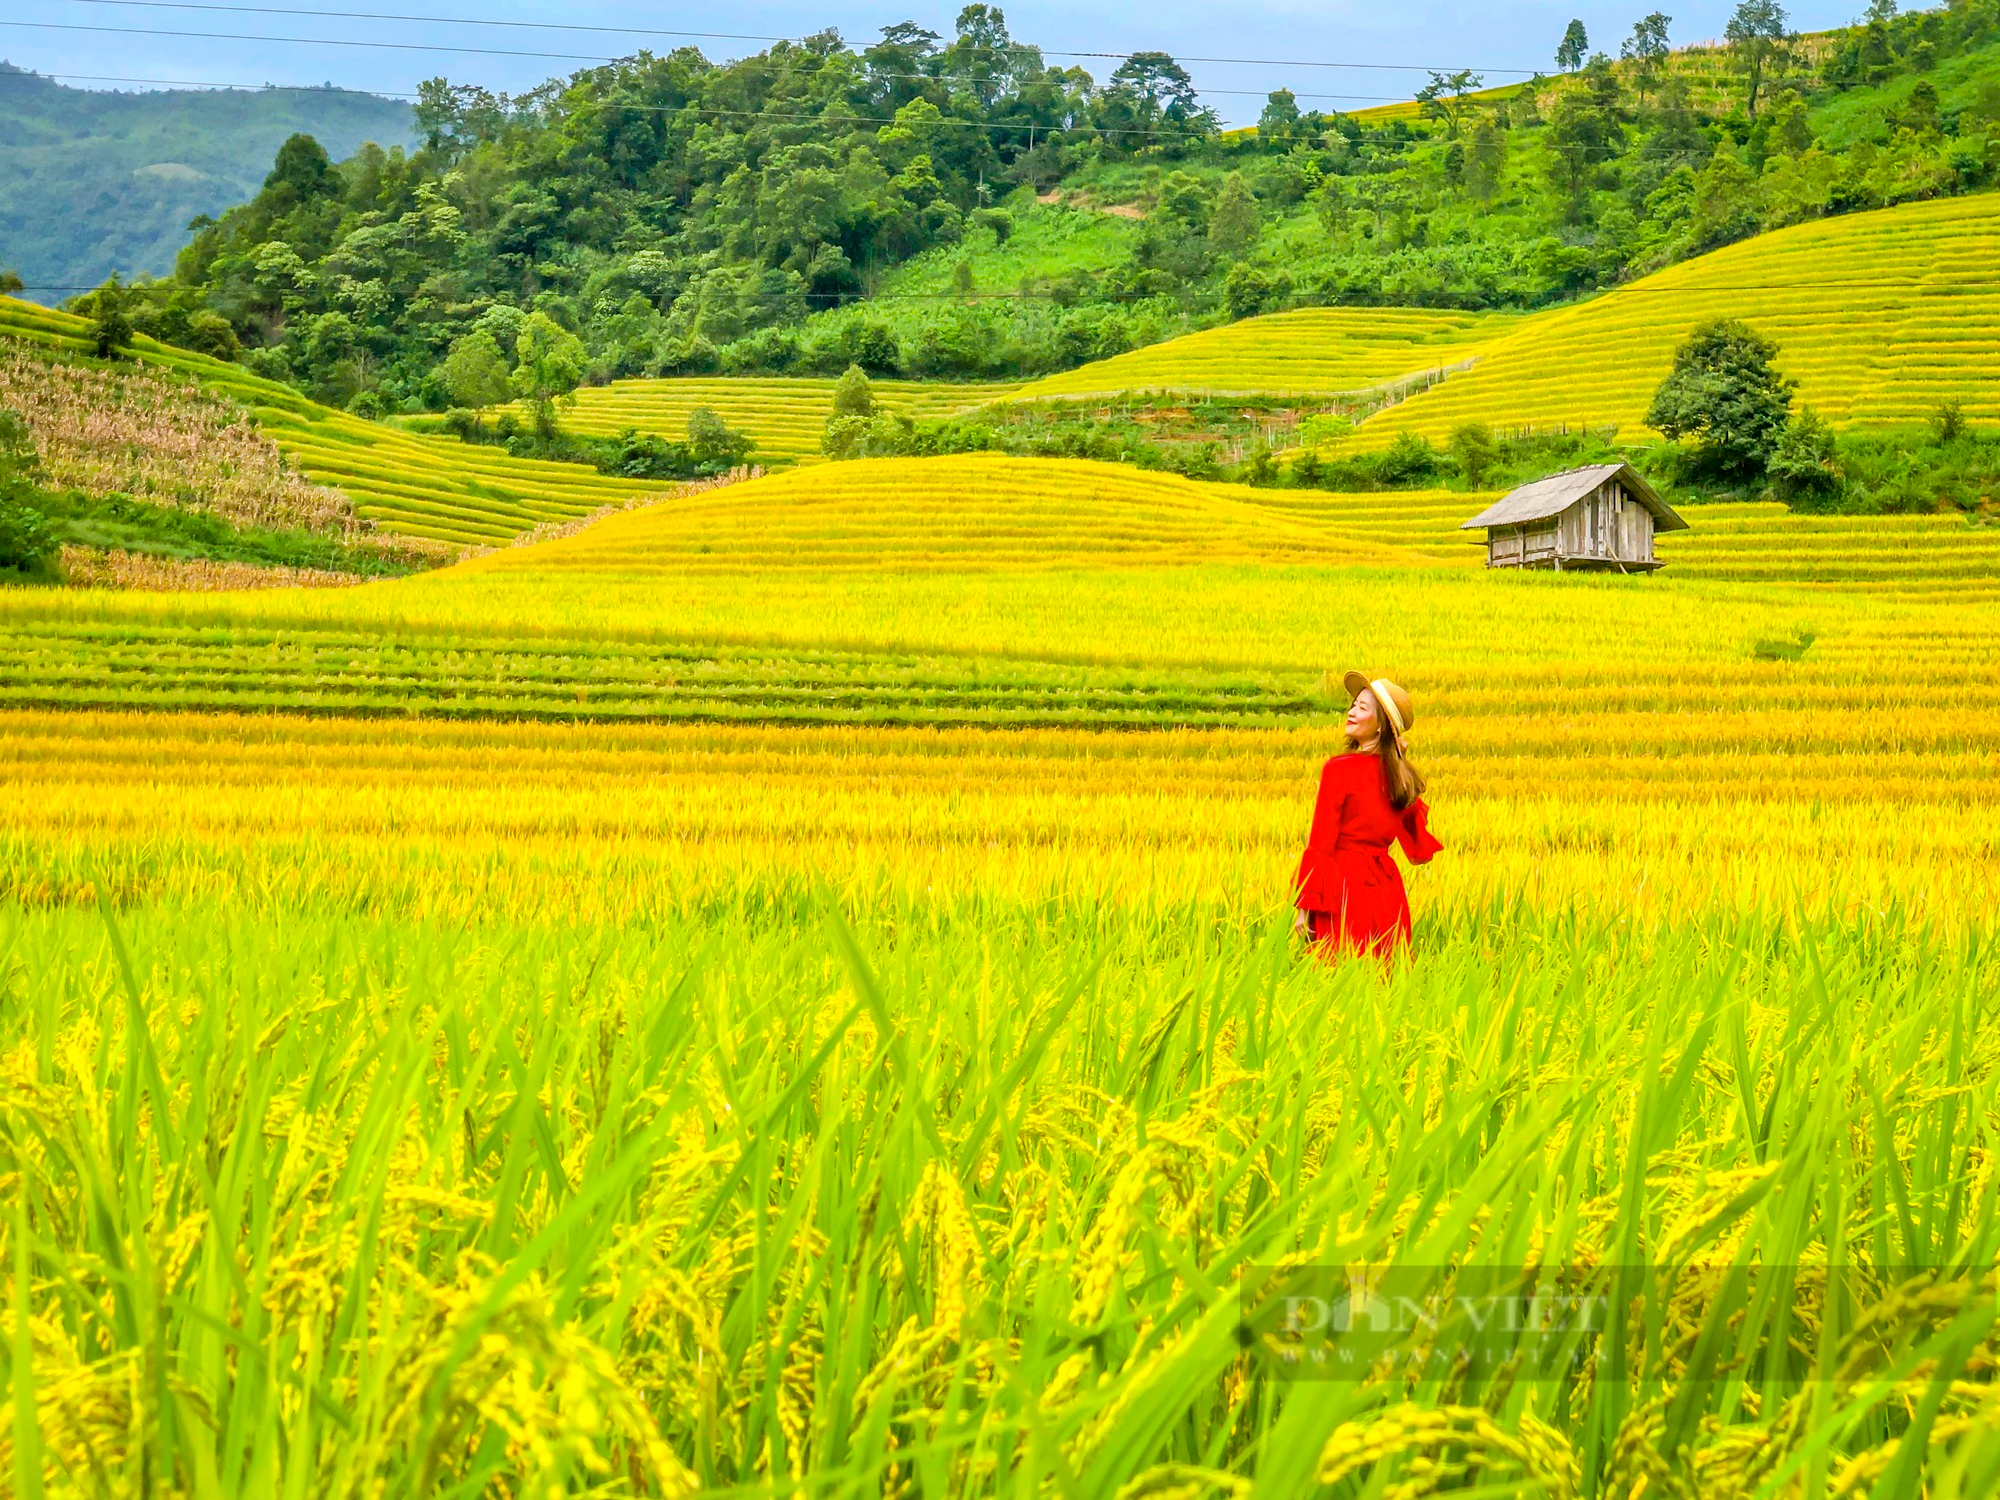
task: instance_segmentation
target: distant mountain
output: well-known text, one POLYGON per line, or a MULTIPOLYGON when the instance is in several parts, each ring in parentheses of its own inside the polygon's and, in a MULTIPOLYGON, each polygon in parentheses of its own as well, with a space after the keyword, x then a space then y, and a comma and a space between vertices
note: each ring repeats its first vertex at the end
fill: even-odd
MULTIPOLYGON (((15 269, 31 287, 89 287, 110 274, 168 273, 195 215, 216 215, 256 194, 282 141, 295 132, 311 133, 337 161, 371 139, 384 146, 413 144, 412 111, 407 103, 361 92, 321 89, 114 92, 73 88, 0 62, 0 269, 15 269)), ((29 290, 27 297, 54 304, 70 294, 61 290, 29 290)))

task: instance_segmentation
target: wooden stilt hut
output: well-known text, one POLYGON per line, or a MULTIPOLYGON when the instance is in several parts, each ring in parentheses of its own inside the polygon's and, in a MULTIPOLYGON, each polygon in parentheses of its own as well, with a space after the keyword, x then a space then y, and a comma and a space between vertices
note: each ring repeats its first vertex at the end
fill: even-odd
POLYGON ((1655 532, 1689 529, 1688 525, 1628 463, 1583 466, 1522 485, 1483 512, 1461 524, 1461 529, 1488 529, 1487 566, 1649 572, 1663 566, 1654 549, 1655 532))

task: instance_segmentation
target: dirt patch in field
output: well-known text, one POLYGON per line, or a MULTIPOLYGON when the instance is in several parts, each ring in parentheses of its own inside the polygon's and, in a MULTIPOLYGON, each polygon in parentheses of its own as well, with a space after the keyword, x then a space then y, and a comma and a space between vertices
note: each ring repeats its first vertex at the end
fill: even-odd
POLYGON ((1037 202, 1045 206, 1064 205, 1098 212, 1131 220, 1142 220, 1147 212, 1145 207, 1137 203, 1100 204, 1093 201, 1087 194, 1067 193, 1061 187, 1044 194, 1037 195, 1037 202))

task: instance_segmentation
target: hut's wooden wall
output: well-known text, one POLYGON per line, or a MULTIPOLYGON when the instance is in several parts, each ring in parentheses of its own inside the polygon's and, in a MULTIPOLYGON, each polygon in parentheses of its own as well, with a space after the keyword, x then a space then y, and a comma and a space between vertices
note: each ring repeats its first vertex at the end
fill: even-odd
POLYGON ((1488 535, 1488 566, 1550 566, 1559 561, 1647 563, 1655 562, 1654 541, 1655 521, 1651 512, 1613 479, 1551 519, 1520 526, 1494 528, 1488 535))

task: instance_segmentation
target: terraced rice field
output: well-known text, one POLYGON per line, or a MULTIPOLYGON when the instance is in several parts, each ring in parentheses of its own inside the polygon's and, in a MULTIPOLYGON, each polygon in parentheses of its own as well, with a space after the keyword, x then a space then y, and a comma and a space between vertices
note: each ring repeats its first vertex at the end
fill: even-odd
MULTIPOLYGON (((1655 545, 1677 579, 1780 583, 1790 586, 1912 597, 2000 599, 2000 527, 1945 514, 1808 516, 1794 513, 1777 501, 1685 507, 1691 530, 1660 535, 1655 545)), ((1316 521, 1357 543, 1419 548, 1439 565, 1484 566, 1484 531, 1461 532, 1460 523, 1500 496, 1447 491, 1337 495, 1308 491, 1256 490, 1254 502, 1295 519, 1316 521)))
POLYGON ((1323 394, 1355 391, 1444 368, 1470 357, 1476 347, 1501 335, 1518 321, 1516 315, 1390 308, 1310 308, 1249 319, 1102 360, 1030 383, 1017 392, 1021 398, 1150 390, 1323 394))
POLYGON ((1979 420, 2000 419, 2000 195, 1989 194, 1901 206, 1782 229, 1678 265, 1580 305, 1539 314, 1477 350, 1473 367, 1366 420, 1358 441, 1378 446, 1409 430, 1441 441, 1457 424, 1474 419, 1506 431, 1615 424, 1629 437, 1644 433, 1643 416, 1679 342, 1699 323, 1721 316, 1739 317, 1780 345, 1779 367, 1799 382, 1799 397, 1839 426, 1917 424, 1949 398, 1979 420))
MULTIPOLYGON (((687 378, 627 379, 578 391, 576 404, 563 415, 564 427, 586 435, 610 436, 629 428, 678 440, 685 436, 688 416, 699 407, 716 411, 730 427, 755 441, 751 461, 765 466, 820 463, 820 439, 831 408, 835 380, 806 377, 687 378)), ((917 418, 942 417, 991 400, 1007 399, 1020 389, 1020 382, 950 384, 881 380, 872 382, 876 400, 889 411, 917 418)))
MULTIPOLYGON (((286 457, 312 480, 338 487, 351 496, 357 513, 388 531, 471 546, 500 544, 541 524, 573 519, 661 488, 659 484, 607 477, 583 466, 515 458, 500 449, 411 433, 337 412, 232 365, 139 339, 134 354, 146 363, 185 374, 249 407, 286 457)), ((20 301, 0 298, 0 336, 51 349, 84 352, 84 320, 20 301)))
POLYGON ((1301 1496, 1459 1493, 1535 1496, 1903 1492, 1971 1496, 2000 1462, 2000 1307, 1981 1267, 2000 1229, 1989 1159, 2000 1085, 1990 1014, 2000 972, 2000 570, 1983 533, 1922 518, 1810 521, 1754 505, 1700 511, 1664 573, 1644 578, 1487 572, 1456 523, 1481 497, 1237 490, 1088 464, 968 457, 845 464, 776 475, 424 575, 337 591, 163 597, 0 590, 0 1258, 9 1282, 0 1468, 16 1493, 364 1494, 1301 1496), (1258 1272, 1304 1260, 1339 1273, 1393 1266, 1409 1296, 1450 1300, 1482 1274, 1623 1266, 1617 1335, 1546 1372, 1485 1382, 1437 1365, 1317 1382, 1286 1365, 1258 1272), (1440 857, 1407 873, 1417 927, 1409 961, 1318 963, 1290 940, 1290 878, 1350 664, 1407 685, 1440 857))

